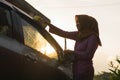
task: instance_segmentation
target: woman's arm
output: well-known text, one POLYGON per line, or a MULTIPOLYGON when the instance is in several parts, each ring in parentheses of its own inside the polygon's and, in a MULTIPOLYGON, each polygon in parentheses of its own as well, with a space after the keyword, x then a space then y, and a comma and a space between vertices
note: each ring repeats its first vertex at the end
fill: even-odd
POLYGON ((53 33, 54 34, 58 35, 62 37, 71 39, 76 40, 77 38, 77 31, 72 32, 64 31, 51 24, 49 24, 49 32, 53 33))

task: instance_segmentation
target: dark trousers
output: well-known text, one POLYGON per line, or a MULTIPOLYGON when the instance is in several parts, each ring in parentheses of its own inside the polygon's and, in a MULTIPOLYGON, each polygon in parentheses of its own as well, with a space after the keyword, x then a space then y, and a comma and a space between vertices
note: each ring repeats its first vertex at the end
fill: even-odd
POLYGON ((86 72, 75 75, 73 75, 73 80, 93 80, 94 76, 94 69, 90 69, 92 70, 89 70, 86 72))

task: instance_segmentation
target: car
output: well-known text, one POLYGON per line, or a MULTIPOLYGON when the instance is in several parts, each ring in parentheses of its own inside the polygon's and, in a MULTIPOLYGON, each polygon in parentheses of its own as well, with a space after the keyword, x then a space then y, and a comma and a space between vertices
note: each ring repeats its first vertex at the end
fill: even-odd
POLYGON ((71 78, 64 72, 59 68, 63 61, 63 50, 60 46, 47 30, 44 27, 41 23, 39 23, 32 18, 34 17, 27 13, 19 7, 13 4, 6 0, 1 0, 0 3, 0 80, 9 80, 7 79, 14 80, 71 80, 71 78))

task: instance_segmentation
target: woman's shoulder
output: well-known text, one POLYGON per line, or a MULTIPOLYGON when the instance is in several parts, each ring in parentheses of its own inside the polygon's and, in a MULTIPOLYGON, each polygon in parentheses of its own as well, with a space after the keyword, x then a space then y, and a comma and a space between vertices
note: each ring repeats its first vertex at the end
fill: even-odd
POLYGON ((96 34, 92 34, 88 37, 95 38, 97 38, 97 35, 96 34))

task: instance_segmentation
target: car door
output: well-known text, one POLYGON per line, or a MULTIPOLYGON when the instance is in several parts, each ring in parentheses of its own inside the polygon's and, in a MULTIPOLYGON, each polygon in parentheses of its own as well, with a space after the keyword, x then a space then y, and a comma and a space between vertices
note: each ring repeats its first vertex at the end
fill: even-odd
MULTIPOLYGON (((67 76, 60 70, 56 67, 58 65, 56 65, 58 61, 57 52, 51 45, 45 37, 46 33, 42 34, 37 29, 33 27, 33 24, 30 24, 29 19, 25 18, 24 18, 13 9, 8 7, 6 4, 1 4, 0 2, 0 13, 4 15, 0 15, 0 24, 1 22, 0 29, 0 79, 5 80, 11 79, 12 80, 69 80, 69 77, 67 76), (49 52, 52 52, 54 55, 54 57, 48 55, 49 52), (54 53, 52 51, 50 51, 49 50, 47 54, 47 50, 48 49, 53 49, 54 53), (36 39, 38 38, 39 40, 36 39), (39 36, 36 36, 37 35, 39 36), (49 56, 46 56, 47 55, 49 56)), ((50 37, 51 36, 47 37, 50 38, 50 37)), ((34 23, 33 20, 32 22, 34 23)), ((54 44, 52 41, 51 42, 54 44)))

